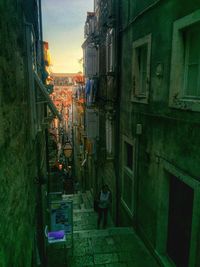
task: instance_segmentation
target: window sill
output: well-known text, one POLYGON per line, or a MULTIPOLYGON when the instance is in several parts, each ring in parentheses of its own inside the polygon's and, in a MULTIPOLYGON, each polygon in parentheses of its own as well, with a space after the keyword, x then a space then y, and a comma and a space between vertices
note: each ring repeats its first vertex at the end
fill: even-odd
POLYGON ((188 111, 200 112, 200 100, 198 99, 189 99, 175 98, 177 99, 170 100, 169 105, 169 107, 183 110, 188 111))
POLYGON ((143 95, 134 95, 136 96, 132 96, 131 101, 134 102, 146 104, 148 104, 148 97, 143 95))
POLYGON ((107 161, 114 161, 114 156, 110 155, 107 155, 106 158, 107 161))

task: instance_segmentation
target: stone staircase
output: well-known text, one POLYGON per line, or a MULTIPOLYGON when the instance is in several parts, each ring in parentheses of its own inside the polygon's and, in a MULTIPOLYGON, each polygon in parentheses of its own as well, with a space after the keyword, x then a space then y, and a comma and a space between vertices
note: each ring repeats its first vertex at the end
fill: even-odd
POLYGON ((152 256, 149 253, 142 242, 138 237, 132 228, 126 227, 114 227, 111 220, 108 221, 108 228, 106 229, 97 230, 97 215, 92 206, 93 204, 93 199, 91 193, 88 191, 84 193, 80 193, 70 196, 73 200, 74 212, 73 210, 74 221, 73 248, 68 251, 67 261, 68 263, 68 267, 95 266, 102 267, 157 267, 159 266, 152 256))

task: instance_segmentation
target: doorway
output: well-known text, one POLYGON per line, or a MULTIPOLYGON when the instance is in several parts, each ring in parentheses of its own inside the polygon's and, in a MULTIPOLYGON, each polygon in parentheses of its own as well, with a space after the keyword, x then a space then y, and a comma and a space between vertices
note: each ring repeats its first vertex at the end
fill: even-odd
POLYGON ((169 189, 169 209, 168 224, 167 247, 167 253, 169 257, 170 257, 177 267, 189 267, 190 242, 191 238, 192 220, 193 208, 194 194, 194 190, 175 176, 172 175, 170 178, 169 189))

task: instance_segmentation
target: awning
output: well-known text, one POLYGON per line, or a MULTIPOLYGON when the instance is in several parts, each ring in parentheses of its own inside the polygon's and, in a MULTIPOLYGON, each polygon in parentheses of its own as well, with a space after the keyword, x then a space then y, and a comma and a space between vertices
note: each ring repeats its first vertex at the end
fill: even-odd
POLYGON ((46 100, 47 102, 47 104, 52 113, 61 121, 62 120, 62 116, 59 113, 57 109, 49 95, 46 88, 45 87, 43 83, 35 71, 34 73, 34 77, 37 84, 40 90, 40 91, 46 100))

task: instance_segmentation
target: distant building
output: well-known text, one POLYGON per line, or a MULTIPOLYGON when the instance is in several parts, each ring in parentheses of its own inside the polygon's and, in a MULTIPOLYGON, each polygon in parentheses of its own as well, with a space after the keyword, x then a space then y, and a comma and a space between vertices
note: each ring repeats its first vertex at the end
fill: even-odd
POLYGON ((98 40, 97 23, 97 19, 95 15, 95 12, 87 12, 87 16, 85 24, 85 34, 84 32, 85 41, 82 46, 83 50, 83 69, 85 77, 90 78, 94 77, 92 76, 97 76, 99 71, 98 58, 98 40))
POLYGON ((57 119, 55 119, 53 125, 51 125, 57 129, 57 136, 59 136, 60 142, 62 142, 60 132, 64 130, 66 136, 64 137, 67 138, 72 139, 72 118, 73 114, 72 105, 72 98, 74 93, 75 95, 76 88, 79 83, 82 82, 83 77, 82 73, 51 73, 50 77, 51 77, 53 85, 53 91, 51 95, 51 97, 55 105, 59 111, 62 115, 63 119, 62 122, 59 123, 57 119))
MULTIPOLYGON (((115 157, 114 147, 115 141, 115 131, 116 123, 114 115, 117 103, 116 100, 116 65, 115 56, 117 47, 116 44, 115 26, 114 21, 115 16, 114 9, 114 1, 94 1, 94 12, 88 12, 87 15, 85 25, 85 41, 82 46, 83 50, 83 56, 84 68, 86 79, 85 93, 86 97, 85 124, 85 141, 84 146, 87 153, 87 159, 85 167, 86 176, 91 178, 86 178, 86 188, 91 187, 94 191, 94 196, 104 183, 108 184, 114 195, 116 194, 115 157)), ((115 197, 112 206, 112 215, 114 219, 116 216, 116 199, 115 197)))
MULTIPOLYGON (((198 266, 200 262, 199 250, 200 239, 199 235, 200 213, 198 208, 200 196, 199 133, 200 121, 199 117, 200 105, 200 71, 199 50, 200 4, 195 1, 184 4, 180 1, 130 1, 107 1, 95 0, 94 5, 94 15, 87 17, 86 24, 94 20, 96 24, 95 33, 87 37, 84 47, 91 42, 91 46, 97 48, 98 60, 98 90, 96 95, 95 102, 88 102, 87 109, 99 112, 99 135, 95 142, 95 151, 87 166, 87 171, 93 173, 88 183, 92 189, 96 190, 103 181, 108 184, 113 192, 114 200, 112 210, 112 215, 116 215, 116 222, 122 225, 130 225, 134 227, 143 239, 162 266, 198 266)), ((89 131, 86 123, 86 137, 90 139, 89 131)))

